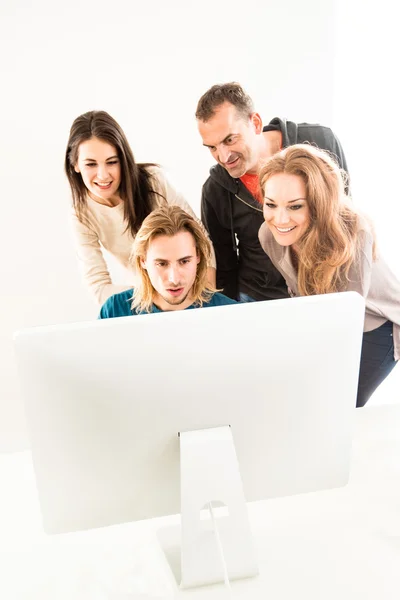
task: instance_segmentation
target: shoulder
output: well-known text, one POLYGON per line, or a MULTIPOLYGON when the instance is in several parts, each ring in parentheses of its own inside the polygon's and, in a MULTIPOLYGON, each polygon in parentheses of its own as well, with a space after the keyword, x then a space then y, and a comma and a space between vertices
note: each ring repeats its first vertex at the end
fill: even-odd
POLYGON ((202 203, 203 209, 206 205, 213 206, 219 204, 223 190, 221 185, 214 179, 210 175, 202 186, 202 203))
POLYGON ((215 190, 220 189, 226 189, 227 191, 234 192, 236 188, 236 184, 237 180, 230 175, 221 165, 215 164, 210 169, 208 177, 203 185, 203 189, 215 190))
POLYGON ((96 217, 99 215, 95 212, 95 208, 87 202, 86 203, 79 216, 73 206, 71 207, 69 215, 71 224, 74 229, 79 232, 88 232, 86 231, 96 232, 98 227, 97 226, 97 221, 96 217))
POLYGON ((374 228, 372 222, 365 214, 359 213, 358 216, 358 224, 357 229, 358 243, 360 250, 369 255, 373 246, 375 241, 375 237, 374 228))
MULTIPOLYGON (((323 150, 333 153, 341 164, 343 161, 343 150, 339 140, 333 131, 330 127, 318 124, 300 123, 298 126, 298 134, 297 143, 309 143, 313 145, 316 145, 323 150)), ((340 164, 340 166, 345 167, 345 165, 340 164)))
POLYGON ((141 165, 141 169, 146 172, 149 177, 151 186, 154 191, 164 194, 167 182, 167 178, 165 174, 164 169, 159 165, 147 164, 149 165, 141 165))
POLYGON ((166 177, 164 172, 161 166, 157 165, 147 165, 142 167, 150 177, 150 181, 153 188, 156 191, 164 190, 166 182, 166 177))
POLYGON ((221 293, 217 292, 215 293, 214 293, 210 300, 207 304, 209 306, 215 306, 233 304, 237 304, 236 300, 234 300, 228 297, 221 293))
POLYGON ((372 236, 373 234, 373 226, 372 221, 367 215, 362 212, 357 211, 357 230, 359 234, 363 233, 367 235, 372 236))
POLYGON ((210 206, 219 213, 228 211, 229 205, 228 199, 237 192, 238 185, 236 180, 229 175, 220 165, 214 165, 210 170, 210 174, 203 185, 202 190, 202 207, 210 206))
POLYGON ((328 145, 334 145, 337 143, 337 139, 335 135, 330 127, 318 124, 300 123, 298 126, 298 139, 299 143, 308 141, 312 143, 316 143, 320 146, 321 144, 328 145))
POLYGON ((205 181, 202 187, 203 187, 203 192, 205 192, 209 191, 209 190, 219 186, 219 184, 209 175, 205 181))
POLYGON ((207 180, 204 183, 202 189, 202 194, 203 198, 209 202, 214 203, 222 196, 220 195, 226 194, 225 189, 220 182, 213 178, 214 177, 209 176, 207 180))
POLYGON ((299 131, 304 132, 305 132, 309 131, 313 133, 328 133, 333 131, 330 127, 323 125, 319 123, 311 123, 303 122, 297 124, 299 131))
POLYGON ((294 144, 309 143, 318 147, 332 154, 339 164, 342 169, 348 171, 347 165, 342 146, 338 138, 330 127, 316 123, 305 123, 307 122, 297 123, 284 119, 274 118, 268 126, 264 127, 264 131, 278 128, 282 133, 284 148, 294 144))
POLYGON ((317 123, 308 123, 306 122, 298 123, 286 119, 275 117, 267 125, 263 127, 263 131, 278 130, 287 132, 291 143, 301 143, 309 138, 313 142, 312 138, 333 138, 335 137, 331 128, 317 123))
POLYGON ((133 293, 133 289, 130 289, 114 295, 107 299, 107 300, 101 307, 99 315, 99 319, 111 318, 134 315, 131 309, 131 302, 133 293))
POLYGON ((308 143, 317 147, 331 155, 334 160, 338 163, 339 167, 347 172, 348 170, 347 164, 342 146, 338 138, 330 127, 317 124, 300 123, 298 127, 298 136, 297 143, 308 143))
POLYGON ((141 165, 141 168, 145 170, 154 180, 162 180, 163 176, 163 169, 160 165, 154 164, 151 164, 147 165, 141 165))
POLYGON ((216 205, 220 204, 221 196, 223 192, 223 188, 216 180, 209 176, 202 186, 202 196, 201 200, 203 209, 207 206, 215 207, 216 205))
POLYGON ((182 204, 182 196, 177 190, 176 186, 173 184, 171 174, 166 171, 165 169, 160 166, 149 166, 147 169, 151 179, 151 184, 153 189, 156 193, 155 202, 157 208, 165 205, 165 203, 172 204, 182 204))

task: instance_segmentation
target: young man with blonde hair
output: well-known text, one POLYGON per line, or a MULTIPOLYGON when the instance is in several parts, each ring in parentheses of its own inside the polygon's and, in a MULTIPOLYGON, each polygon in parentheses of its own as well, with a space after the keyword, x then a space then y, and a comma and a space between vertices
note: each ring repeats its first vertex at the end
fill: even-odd
POLYGON ((137 280, 134 288, 115 295, 108 299, 102 307, 98 318, 109 318, 159 312, 216 306, 235 303, 235 301, 217 292, 207 281, 207 265, 211 255, 211 244, 199 223, 179 206, 167 206, 155 210, 147 216, 137 234, 132 248, 131 261, 135 267, 137 280))

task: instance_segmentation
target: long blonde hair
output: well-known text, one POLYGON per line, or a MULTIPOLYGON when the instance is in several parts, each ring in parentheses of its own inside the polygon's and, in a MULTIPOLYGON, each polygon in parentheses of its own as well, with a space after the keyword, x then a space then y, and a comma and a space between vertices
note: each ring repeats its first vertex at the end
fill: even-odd
POLYGON ((131 307, 134 312, 151 312, 155 292, 146 269, 143 268, 142 261, 146 259, 148 247, 152 240, 158 236, 174 236, 183 231, 187 231, 193 236, 198 256, 200 260, 197 266, 196 277, 191 292, 194 304, 202 306, 204 302, 208 302, 212 296, 217 290, 211 287, 207 280, 207 268, 211 255, 211 245, 200 224, 191 216, 178 206, 172 205, 159 208, 150 213, 144 220, 135 238, 130 259, 130 263, 136 268, 137 277, 131 307))
POLYGON ((309 295, 343 291, 347 287, 349 270, 359 252, 358 235, 360 220, 356 210, 350 206, 349 198, 345 195, 346 174, 340 170, 334 159, 326 152, 307 144, 297 144, 289 147, 272 157, 260 170, 260 185, 264 196, 266 182, 273 175, 284 173, 302 177, 306 187, 306 199, 310 214, 310 224, 307 231, 298 242, 298 287, 300 295, 309 295))

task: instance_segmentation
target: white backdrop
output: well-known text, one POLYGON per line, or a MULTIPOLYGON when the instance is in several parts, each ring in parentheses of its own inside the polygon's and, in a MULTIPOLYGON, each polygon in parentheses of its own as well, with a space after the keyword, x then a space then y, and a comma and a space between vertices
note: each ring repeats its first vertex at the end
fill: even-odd
MULTIPOLYGON (((153 0, 147 3, 134 0, 95 1, 71 0, 63 4, 47 0, 1 0, 0 54, 2 63, 2 93, 0 162, 1 166, 3 217, 0 222, 1 290, 0 332, 0 452, 26 448, 27 441, 12 348, 12 333, 20 327, 95 318, 98 309, 81 284, 68 228, 69 192, 63 169, 64 151, 72 121, 78 115, 91 109, 102 109, 111 113, 125 130, 137 161, 157 162, 167 168, 173 181, 184 193, 199 215, 201 186, 212 162, 197 133, 194 114, 198 98, 211 84, 234 80, 239 81, 252 96, 265 121, 275 116, 334 125, 335 103, 340 104, 342 88, 335 90, 335 45, 341 24, 335 26, 335 0, 270 1, 204 0, 200 3, 189 0, 153 0)), ((338 119, 339 133, 353 157, 357 153, 358 143, 345 134, 349 121, 338 119)), ((358 182, 363 179, 359 167, 358 182)))
MULTIPOLYGON (((398 227, 400 220, 399 153, 400 126, 399 113, 400 102, 399 71, 400 47, 399 42, 397 5, 390 0, 381 0, 378 5, 375 0, 336 0, 335 59, 334 129, 338 134, 345 149, 352 180, 352 193, 355 204, 372 217, 377 233, 378 248, 389 264, 394 273, 400 278, 400 253, 398 239, 398 227)), ((393 372, 376 391, 370 403, 400 402, 400 365, 393 372)))

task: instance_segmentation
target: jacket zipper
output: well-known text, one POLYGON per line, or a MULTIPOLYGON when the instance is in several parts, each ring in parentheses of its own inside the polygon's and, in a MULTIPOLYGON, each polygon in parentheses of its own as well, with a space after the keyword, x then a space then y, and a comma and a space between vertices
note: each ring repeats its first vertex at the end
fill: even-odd
POLYGON ((236 194, 235 193, 235 197, 244 204, 249 207, 258 212, 259 212, 263 213, 263 209, 260 209, 255 207, 251 205, 241 198, 236 194))

